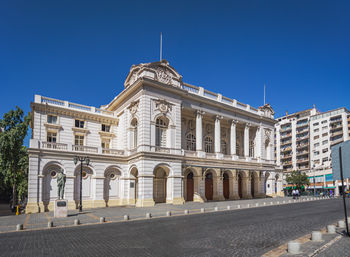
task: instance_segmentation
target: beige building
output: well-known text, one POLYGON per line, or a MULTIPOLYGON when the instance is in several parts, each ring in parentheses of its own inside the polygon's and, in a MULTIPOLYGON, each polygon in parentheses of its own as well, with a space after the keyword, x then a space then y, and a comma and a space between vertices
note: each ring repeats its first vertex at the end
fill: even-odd
POLYGON ((109 103, 98 108, 78 104, 62 100, 36 95, 32 106, 32 137, 29 150, 29 176, 27 212, 34 212, 52 210, 54 200, 57 199, 56 173, 63 171, 67 175, 65 197, 68 201, 69 208, 76 208, 79 203, 80 194, 79 185, 82 180, 83 207, 97 207, 122 205, 151 206, 157 203, 182 204, 186 201, 202 201, 233 199, 245 199, 280 194, 282 190, 282 177, 276 169, 273 151, 274 147, 274 113, 271 107, 267 105, 256 108, 198 86, 193 86, 182 81, 182 76, 164 60, 160 62, 133 65, 124 83, 125 89, 109 103), (73 161, 75 156, 89 156, 91 165, 83 167, 83 175, 80 177, 80 166, 73 161))

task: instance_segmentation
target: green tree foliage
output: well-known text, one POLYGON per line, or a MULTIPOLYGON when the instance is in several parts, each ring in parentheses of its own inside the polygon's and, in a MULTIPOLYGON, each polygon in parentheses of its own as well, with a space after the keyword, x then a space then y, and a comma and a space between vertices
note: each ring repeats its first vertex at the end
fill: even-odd
POLYGON ((296 186, 296 188, 300 190, 303 187, 301 186, 309 185, 309 180, 306 174, 298 171, 292 171, 291 173, 287 175, 286 180, 288 184, 291 184, 296 186))
POLYGON ((3 119, 0 119, 0 126, 1 130, 0 135, 0 178, 2 190, 12 190, 11 194, 13 202, 12 201, 13 207, 17 202, 17 193, 19 198, 25 197, 27 193, 28 161, 27 148, 22 144, 27 134, 28 127, 30 120, 30 115, 24 117, 23 111, 17 105, 15 110, 11 110, 7 113, 3 115, 3 119))

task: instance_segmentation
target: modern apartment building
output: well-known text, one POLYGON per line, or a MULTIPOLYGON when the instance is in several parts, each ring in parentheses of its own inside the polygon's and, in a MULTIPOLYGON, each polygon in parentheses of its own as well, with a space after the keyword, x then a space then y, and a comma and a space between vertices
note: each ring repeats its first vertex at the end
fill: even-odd
POLYGON ((308 189, 310 190, 321 191, 334 189, 338 194, 340 183, 333 181, 331 162, 331 146, 347 140, 349 140, 350 112, 345 108, 340 108, 321 113, 314 108, 281 117, 277 119, 278 123, 275 126, 276 133, 275 134, 275 155, 277 164, 282 166, 284 172, 289 172, 293 170, 299 170, 305 172, 308 176, 311 183, 308 189))

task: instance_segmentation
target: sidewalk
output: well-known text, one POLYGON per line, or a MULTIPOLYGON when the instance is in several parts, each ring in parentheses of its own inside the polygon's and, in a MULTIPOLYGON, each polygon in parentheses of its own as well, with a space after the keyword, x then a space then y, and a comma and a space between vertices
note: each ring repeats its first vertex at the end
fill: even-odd
POLYGON ((52 221, 55 227, 63 227, 72 226, 75 219, 79 219, 81 224, 85 225, 90 224, 95 224, 100 222, 100 217, 105 217, 106 222, 114 222, 123 221, 125 215, 129 215, 130 219, 143 219, 146 217, 146 213, 151 213, 153 217, 165 217, 167 211, 171 211, 172 215, 183 215, 185 210, 189 210, 190 214, 201 212, 201 208, 205 208, 205 212, 210 212, 214 211, 216 206, 220 210, 226 210, 229 205, 231 210, 247 208, 268 206, 282 204, 291 204, 303 201, 313 200, 312 199, 318 200, 322 198, 304 197, 298 200, 294 200, 290 197, 285 197, 283 198, 269 198, 246 200, 223 201, 199 203, 189 202, 182 205, 157 204, 153 207, 138 208, 134 207, 113 207, 94 209, 83 209, 83 213, 80 213, 76 210, 69 211, 67 218, 53 218, 53 212, 49 212, 30 214, 25 214, 17 216, 10 216, 0 217, 0 233, 15 231, 17 224, 23 224, 24 230, 41 229, 47 228, 48 222, 52 221))

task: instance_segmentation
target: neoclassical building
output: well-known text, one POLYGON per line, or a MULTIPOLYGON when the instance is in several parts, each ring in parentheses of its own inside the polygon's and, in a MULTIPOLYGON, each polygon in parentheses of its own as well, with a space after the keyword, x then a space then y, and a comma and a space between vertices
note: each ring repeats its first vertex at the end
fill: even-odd
POLYGON ((215 200, 256 198, 279 194, 282 190, 282 178, 274 159, 274 112, 268 104, 257 109, 251 106, 209 91, 203 88, 184 83, 180 74, 164 60, 160 62, 133 65, 124 83, 125 89, 108 104, 97 108, 37 95, 31 104, 32 112, 32 137, 29 150, 29 175, 27 212, 36 212, 52 210, 54 201, 57 197, 56 175, 62 171, 66 174, 65 198, 70 209, 77 208, 80 196, 79 184, 82 178, 82 195, 84 208, 126 205, 149 206, 159 203, 182 204, 186 201, 201 202, 215 200), (80 177, 80 165, 74 163, 74 156, 89 156, 90 166, 83 166, 83 175, 80 177))

